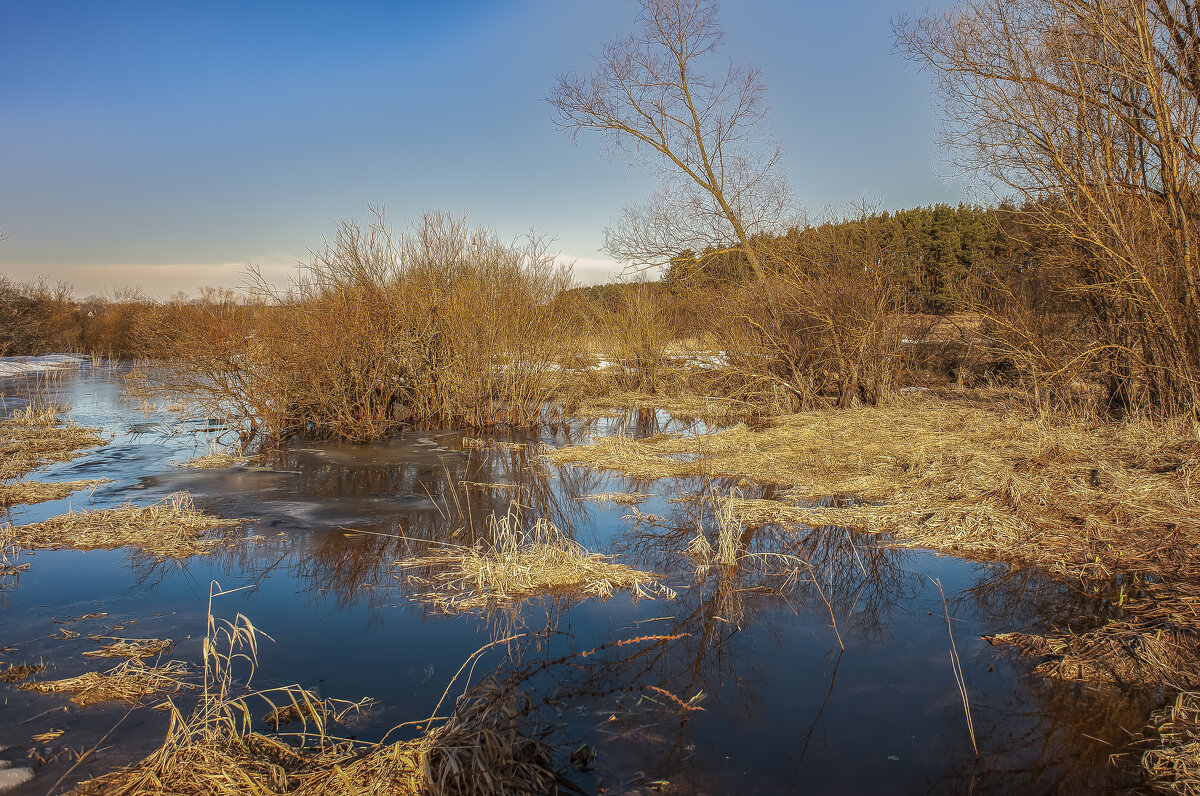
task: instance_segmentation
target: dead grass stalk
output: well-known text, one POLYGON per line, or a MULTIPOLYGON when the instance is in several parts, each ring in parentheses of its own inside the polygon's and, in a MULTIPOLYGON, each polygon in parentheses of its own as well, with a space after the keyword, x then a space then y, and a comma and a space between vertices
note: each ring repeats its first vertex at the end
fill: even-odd
POLYGON ((497 517, 493 514, 488 519, 492 540, 488 545, 469 548, 447 545, 433 554, 396 562, 399 568, 428 568, 433 572, 429 579, 408 575, 409 580, 426 587, 421 597, 445 611, 468 611, 501 603, 515 602, 545 593, 572 594, 607 599, 616 591, 630 591, 635 598, 674 597, 674 592, 656 581, 654 575, 614 562, 611 557, 589 552, 544 518, 540 518, 527 530, 513 514, 497 517))
POLYGON ((188 493, 177 493, 157 503, 142 507, 127 504, 113 509, 65 513, 41 522, 13 528, 17 542, 28 548, 71 548, 83 550, 135 547, 160 560, 206 554, 225 540, 214 531, 243 525, 249 520, 220 518, 196 509, 188 493))

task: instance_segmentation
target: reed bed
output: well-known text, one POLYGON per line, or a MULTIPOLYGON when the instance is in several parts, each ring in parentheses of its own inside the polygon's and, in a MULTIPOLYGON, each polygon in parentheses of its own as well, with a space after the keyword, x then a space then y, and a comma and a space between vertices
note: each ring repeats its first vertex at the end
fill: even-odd
POLYGON ((250 520, 220 518, 198 510, 187 493, 176 493, 157 503, 143 507, 127 504, 111 509, 65 513, 41 522, 13 528, 17 542, 25 547, 46 549, 69 548, 84 550, 134 547, 159 560, 207 554, 215 547, 225 542, 225 536, 216 532, 246 524, 250 520))
POLYGON ((29 565, 19 563, 20 555, 22 550, 13 527, 6 523, 0 526, 0 591, 15 586, 20 573, 28 569, 29 565))
MULTIPOLYGON (((339 737, 330 732, 337 718, 346 719, 369 703, 322 699, 298 685, 258 691, 251 687, 260 632, 243 615, 230 622, 214 619, 210 609, 204 648, 203 687, 196 707, 186 716, 169 698, 170 723, 162 745, 139 763, 82 783, 73 791, 80 796, 212 796, 216 794, 288 794, 298 796, 391 796, 543 793, 554 783, 551 748, 539 738, 523 735, 516 726, 522 709, 505 689, 477 687, 460 700, 449 718, 435 715, 413 725, 424 731, 409 740, 372 743, 339 737), (293 708, 305 727, 294 733, 272 734, 255 729, 253 702, 264 702, 273 709, 266 722, 278 728, 293 708), (236 685, 233 674, 234 664, 251 669, 244 683, 236 685)), ((470 657, 459 674, 479 655, 482 650, 470 657)))
POLYGON ((753 481, 778 486, 781 500, 733 500, 732 507, 742 525, 789 524, 845 526, 884 535, 893 545, 941 550, 965 557, 1039 566, 1087 591, 1110 596, 1124 611, 1122 618, 1082 635, 1055 631, 1039 644, 1022 644, 1022 648, 1042 655, 1059 676, 1127 683, 1172 682, 1183 686, 1200 685, 1200 441, 1185 422, 1128 422, 1118 426, 1030 414, 1003 407, 965 406, 946 399, 899 398, 884 406, 803 413, 777 418, 773 426, 759 432, 743 426, 704 435, 660 435, 642 440, 606 438, 589 445, 550 451, 543 455, 551 462, 617 471, 645 480, 667 477, 703 477, 753 481))
POLYGON ((1190 795, 1200 794, 1200 693, 1184 692, 1177 695, 1173 703, 1169 704, 1152 717, 1145 737, 1150 742, 1140 761, 1147 785, 1154 791, 1190 795))
POLYGON ((0 480, 10 480, 22 477, 33 470, 48 463, 68 461, 80 455, 84 450, 106 444, 98 429, 80 427, 72 423, 64 424, 59 415, 60 410, 55 406, 30 407, 15 412, 0 422, 0 480))
POLYGON ((593 493, 577 497, 575 500, 595 502, 599 504, 611 504, 623 506, 630 506, 637 505, 648 499, 649 495, 638 493, 593 493))
POLYGON ((135 704, 148 697, 159 694, 172 693, 191 687, 184 679, 188 671, 186 664, 179 661, 171 661, 159 666, 149 666, 138 659, 130 659, 105 672, 88 672, 78 676, 56 680, 31 682, 21 685, 22 689, 43 693, 70 694, 70 701, 82 707, 109 701, 118 701, 135 704))
POLYGON ((129 658, 146 659, 165 653, 172 647, 173 643, 171 639, 130 639, 93 636, 92 641, 111 641, 99 649, 82 652, 84 656, 91 657, 114 658, 129 658))
POLYGON ((0 682, 11 683, 26 679, 46 669, 44 664, 14 664, 7 667, 4 671, 0 672, 0 682))
POLYGON ((589 395, 571 407, 571 415, 583 418, 602 418, 633 409, 656 410, 662 411, 676 418, 698 419, 713 425, 727 425, 752 419, 762 411, 751 404, 738 400, 685 392, 678 394, 653 394, 641 391, 603 390, 601 394, 589 395))
POLYGON ((239 456, 225 452, 215 452, 200 456, 175 465, 184 469, 223 469, 246 464, 250 458, 239 456))
POLYGON ((529 446, 525 443, 511 442, 493 439, 476 438, 464 437, 461 442, 462 448, 465 450, 471 449, 478 450, 498 450, 521 451, 526 450, 529 446))
POLYGON ((59 482, 26 481, 6 484, 0 484, 0 509, 20 504, 30 504, 63 499, 77 492, 93 488, 106 483, 111 483, 111 479, 104 478, 59 482))
POLYGON ((462 612, 515 602, 544 594, 559 594, 608 599, 615 591, 630 591, 635 598, 675 597, 674 591, 657 582, 654 575, 614 562, 610 556, 591 553, 544 518, 540 518, 530 529, 525 529, 516 517, 491 515, 488 520, 492 541, 486 546, 465 547, 446 545, 432 554, 395 562, 400 569, 426 568, 435 573, 428 579, 409 574, 408 580, 425 588, 418 596, 445 612, 462 612))

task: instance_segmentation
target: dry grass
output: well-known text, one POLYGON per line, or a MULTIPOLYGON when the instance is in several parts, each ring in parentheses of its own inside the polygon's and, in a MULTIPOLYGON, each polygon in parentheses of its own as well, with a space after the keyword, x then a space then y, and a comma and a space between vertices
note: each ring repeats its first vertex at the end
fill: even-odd
POLYGON ((29 568, 28 564, 18 564, 22 548, 17 539, 16 534, 12 526, 4 523, 0 528, 0 591, 15 586, 21 572, 29 568))
POLYGON ((45 670, 46 666, 42 664, 31 665, 27 664, 15 665, 10 666, 2 672, 0 672, 0 682, 10 683, 19 681, 45 670))
POLYGON ((94 636, 90 638, 98 642, 108 640, 112 641, 97 650, 87 651, 81 654, 90 657, 119 658, 134 658, 143 659, 153 657, 164 653, 170 649, 173 643, 170 639, 134 639, 112 638, 94 636))
POLYGON ((249 458, 223 452, 217 452, 203 455, 181 463, 175 466, 186 469, 223 469, 245 464, 249 461, 249 458))
POLYGON ((614 562, 610 557, 589 552, 545 519, 539 519, 529 531, 522 528, 518 519, 510 515, 499 518, 493 515, 488 519, 493 539, 491 545, 469 548, 445 545, 442 551, 426 556, 396 562, 400 568, 430 568, 434 574, 427 580, 409 574, 409 580, 427 587, 419 596, 447 612, 466 611, 525 599, 542 594, 569 594, 606 599, 616 591, 631 591, 635 597, 675 596, 673 591, 657 582, 653 575, 614 562))
POLYGON ((549 461, 621 471, 640 479, 689 476, 740 479, 781 486, 785 500, 730 500, 741 524, 798 523, 813 527, 835 524, 888 535, 895 545, 936 549, 971 558, 1008 560, 1039 566, 1092 592, 1113 591, 1111 598, 1125 609, 1124 618, 1084 635, 1053 633, 1042 652, 1060 675, 1129 683, 1200 683, 1200 442, 1187 425, 1137 422, 1114 426, 958 404, 949 400, 898 399, 883 407, 808 412, 779 418, 773 428, 755 432, 743 426, 702 436, 662 435, 639 441, 610 437, 589 445, 545 453, 549 461))
POLYGON ((83 450, 105 444, 97 429, 83 428, 73 424, 63 425, 55 406, 36 407, 30 406, 0 421, 0 480, 10 480, 21 477, 33 470, 48 463, 68 461, 80 455, 83 450))
POLYGON ((218 530, 244 525, 249 520, 219 518, 196 509, 188 494, 178 493, 152 505, 143 507, 126 504, 117 508, 62 514, 41 522, 13 528, 17 542, 28 548, 71 548, 83 550, 135 547, 160 560, 206 554, 224 541, 218 530))
POLYGON ((293 794, 297 796, 415 796, 419 794, 455 794, 542 793, 553 783, 550 748, 541 740, 522 735, 515 727, 521 710, 511 699, 495 698, 477 688, 457 705, 451 718, 432 717, 415 725, 425 731, 411 740, 371 743, 333 736, 329 719, 346 718, 366 704, 324 700, 298 686, 260 691, 251 689, 259 632, 241 615, 232 623, 215 620, 210 610, 204 649, 204 684, 198 706, 186 717, 170 700, 171 723, 161 747, 139 763, 78 785, 75 794, 114 796, 211 796, 215 794, 293 794), (255 730, 251 702, 264 702, 272 708, 276 727, 294 711, 304 723, 303 731, 277 736, 255 730), (250 666, 250 674, 243 687, 234 687, 233 665, 250 666))
POLYGON ((1200 694, 1186 692, 1178 695, 1173 703, 1166 706, 1152 717, 1147 735, 1151 747, 1142 754, 1141 765, 1148 784, 1153 791, 1191 795, 1200 794, 1200 694))
POLYGON ((82 707, 109 701, 136 703, 147 697, 164 693, 175 693, 190 686, 183 679, 187 672, 187 666, 179 661, 171 661, 159 667, 149 667, 140 660, 131 659, 103 673, 89 672, 75 677, 22 684, 22 689, 46 693, 71 694, 70 701, 82 707))
POLYGON ((461 444, 463 449, 494 450, 500 450, 521 451, 526 449, 528 445, 524 443, 508 442, 494 439, 472 438, 467 437, 462 439, 461 444))
POLYGON ((66 482, 52 482, 30 481, 5 484, 0 484, 0 508, 21 504, 32 504, 65 498, 76 492, 94 488, 102 484, 111 483, 111 479, 92 479, 66 482))
POLYGON ((749 420, 759 415, 759 410, 751 404, 738 400, 698 394, 677 394, 659 395, 636 391, 606 390, 602 394, 588 396, 571 407, 571 415, 582 418, 602 418, 633 409, 660 410, 678 419, 698 419, 713 425, 726 425, 749 420))
POLYGON ((623 506, 630 506, 637 505, 645 501, 650 496, 642 493, 595 493, 577 497, 576 500, 583 501, 591 501, 600 504, 611 504, 623 506))

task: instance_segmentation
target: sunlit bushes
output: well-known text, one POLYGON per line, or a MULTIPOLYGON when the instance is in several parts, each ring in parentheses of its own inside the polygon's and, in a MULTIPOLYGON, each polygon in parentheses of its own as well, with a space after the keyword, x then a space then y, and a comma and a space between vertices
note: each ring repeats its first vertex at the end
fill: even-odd
POLYGON ((370 224, 347 222, 301 267, 289 293, 279 293, 263 287, 258 304, 249 308, 210 303, 163 314, 143 330, 148 349, 161 363, 149 377, 154 386, 192 393, 212 409, 241 422, 247 435, 262 430, 275 437, 298 433, 362 440, 380 437, 404 424, 489 426, 499 424, 536 425, 559 379, 556 360, 572 347, 559 322, 560 309, 551 299, 570 284, 570 271, 558 266, 539 239, 506 244, 488 230, 470 230, 463 222, 441 214, 426 215, 409 233, 397 236, 377 213, 370 224))

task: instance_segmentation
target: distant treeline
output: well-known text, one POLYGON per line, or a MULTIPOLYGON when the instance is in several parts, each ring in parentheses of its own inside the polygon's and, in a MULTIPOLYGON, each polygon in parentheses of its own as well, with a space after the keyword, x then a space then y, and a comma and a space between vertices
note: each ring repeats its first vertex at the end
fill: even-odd
MULTIPOLYGON (((769 255, 763 259, 777 272, 804 272, 823 266, 831 244, 872 256, 855 260, 865 268, 878 270, 897 281, 908 312, 943 314, 969 309, 996 280, 1007 281, 1019 274, 1040 243, 1027 225, 1028 215, 1005 203, 996 207, 938 204, 930 206, 872 214, 791 229, 784 236, 756 238, 755 244, 769 255)), ((696 282, 746 282, 752 278, 750 267, 741 251, 709 250, 698 255, 688 250, 673 259, 662 281, 669 283, 696 282)))

